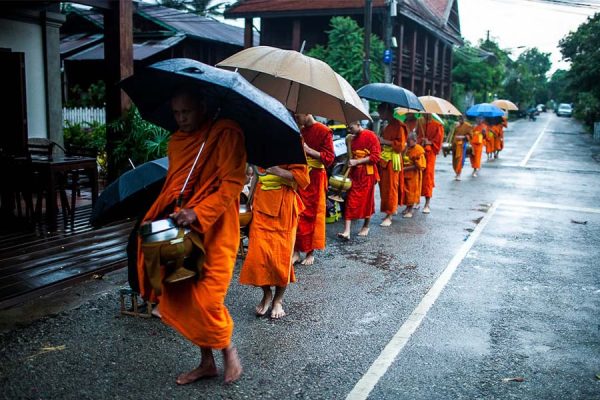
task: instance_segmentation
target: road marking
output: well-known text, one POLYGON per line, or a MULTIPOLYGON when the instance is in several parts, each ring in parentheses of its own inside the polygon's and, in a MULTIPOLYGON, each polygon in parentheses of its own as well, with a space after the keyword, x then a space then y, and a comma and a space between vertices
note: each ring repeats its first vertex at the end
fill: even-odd
POLYGON ((541 202, 521 201, 509 199, 498 200, 498 206, 502 205, 511 206, 523 207, 540 208, 557 210, 568 211, 574 211, 584 213, 589 213, 600 214, 600 208, 593 208, 572 206, 549 203, 541 202))
POLYGON ((550 121, 550 117, 544 126, 544 127, 534 143, 525 157, 521 162, 519 166, 522 167, 526 166, 527 163, 531 157, 535 149, 539 143, 541 139, 545 133, 550 121))
POLYGON ((502 199, 494 202, 484 217, 476 227, 465 243, 461 247, 424 297, 363 376, 356 384, 352 390, 347 396, 345 400, 365 400, 395 360, 398 355, 408 342, 413 334, 421 324, 426 315, 450 280, 459 265, 469 252, 499 207, 503 206, 539 208, 600 214, 600 208, 594 208, 571 206, 541 202, 521 201, 509 199, 502 199))
POLYGON ((399 329, 374 362, 348 395, 345 399, 352 400, 367 399, 369 394, 394 361, 400 352, 408 342, 410 338, 422 322, 425 316, 449 281, 459 265, 470 250, 475 242, 498 208, 499 202, 494 202, 484 217, 476 227, 467 240, 461 247, 438 278, 430 289, 405 322, 399 329))

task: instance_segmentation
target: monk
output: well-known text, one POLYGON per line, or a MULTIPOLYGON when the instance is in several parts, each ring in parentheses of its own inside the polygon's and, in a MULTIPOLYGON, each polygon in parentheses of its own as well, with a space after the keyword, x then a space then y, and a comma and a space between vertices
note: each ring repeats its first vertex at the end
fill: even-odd
POLYGON ((270 318, 275 319, 283 318, 286 314, 283 307, 283 296, 289 283, 296 281, 292 259, 299 216, 303 209, 303 204, 297 192, 297 188, 305 189, 309 183, 308 166, 301 164, 292 164, 271 167, 265 170, 259 169, 258 182, 253 203, 253 216, 250 228, 248 251, 246 258, 242 266, 239 279, 241 284, 262 287, 263 297, 255 309, 256 316, 264 316, 271 307, 270 318), (270 288, 275 287, 274 295, 270 288))
POLYGON ((403 154, 405 189, 406 209, 402 218, 413 218, 413 206, 419 202, 421 195, 422 174, 426 167, 425 151, 421 146, 417 144, 417 136, 415 132, 410 132, 407 141, 407 146, 403 154))
POLYGON ((425 215, 430 213, 430 203, 435 185, 435 167, 437 155, 440 151, 442 146, 444 135, 444 129, 443 124, 433 119, 432 115, 427 113, 419 121, 417 125, 417 141, 424 149, 427 162, 426 168, 423 174, 422 189, 422 195, 426 200, 422 211, 425 215))
POLYGON ((227 384, 238 379, 243 370, 235 348, 231 343, 233 321, 224 303, 232 275, 239 244, 239 200, 245 178, 246 156, 243 133, 236 122, 225 119, 213 120, 214 112, 210 111, 204 98, 185 92, 180 92, 172 98, 171 105, 179 130, 170 137, 168 148, 169 166, 165 183, 157 199, 143 218, 143 223, 170 217, 179 226, 188 228, 202 238, 205 254, 201 278, 196 277, 173 283, 162 283, 158 291, 150 282, 150 277, 145 268, 144 252, 138 251, 138 274, 141 295, 144 299, 159 302, 163 321, 174 328, 201 349, 200 365, 191 371, 180 375, 175 382, 181 385, 191 383, 199 379, 213 377, 218 374, 212 349, 221 349, 224 359, 224 379, 227 384), (205 147, 184 191, 180 207, 174 207, 202 142, 205 147))
POLYGON ((472 176, 477 178, 477 173, 481 168, 481 160, 485 135, 487 134, 488 127, 483 118, 478 118, 477 120, 478 124, 473 128, 471 135, 467 135, 472 148, 470 159, 471 165, 473 169, 472 176))
POLYGON ((495 144, 494 149, 494 159, 498 159, 500 151, 502 151, 504 146, 504 125, 502 122, 491 126, 489 129, 493 131, 495 139, 494 144, 495 144))
POLYGON ((378 164, 380 179, 379 183, 381 202, 381 212, 387 214, 379 226, 385 227, 391 226, 393 215, 397 212, 399 195, 399 175, 401 171, 401 157, 400 153, 404 150, 407 133, 406 125, 394 118, 394 113, 393 106, 388 103, 381 103, 378 107, 378 112, 382 121, 387 121, 387 125, 379 139, 381 147, 381 158, 378 164))
POLYGON ((332 164, 335 158, 332 131, 325 125, 316 121, 311 114, 297 114, 296 119, 301 128, 301 132, 304 142, 304 148, 307 158, 310 180, 309 185, 304 189, 298 187, 298 193, 305 207, 299 218, 293 262, 299 261, 301 252, 307 254, 301 262, 302 265, 313 265, 315 259, 314 251, 318 249, 324 249, 326 244, 325 235, 326 199, 328 184, 326 169, 332 164))
POLYGON ((453 157, 452 161, 454 170, 456 174, 455 180, 460 181, 461 179, 461 174, 465 159, 468 140, 473 128, 471 124, 466 121, 463 115, 460 115, 457 124, 455 127, 452 145, 452 151, 453 157))
POLYGON ((495 135, 495 129, 492 129, 496 122, 492 120, 494 119, 485 120, 488 127, 487 132, 484 136, 484 143, 488 162, 494 158, 496 136, 495 135))
POLYGON ((379 178, 376 166, 380 159, 380 155, 381 151, 379 141, 375 133, 362 127, 360 121, 354 121, 348 125, 348 131, 351 135, 351 143, 349 151, 349 165, 351 169, 349 174, 352 184, 346 196, 344 215, 345 223, 345 228, 343 232, 337 234, 338 237, 346 241, 350 240, 351 220, 364 219, 363 225, 357 236, 368 237, 370 219, 375 211, 374 199, 375 187, 379 178))
MULTIPOLYGON (((420 118, 420 114, 416 113, 407 113, 404 122, 406 129, 406 136, 411 132, 415 131, 417 124, 418 118, 420 118)), ((407 204, 405 198, 405 190, 404 186, 405 182, 404 177, 404 169, 402 168, 399 173, 399 185, 398 194, 399 192, 398 201, 398 205, 402 206, 407 204)), ((403 149, 403 151, 406 147, 406 139, 403 149)), ((403 213, 407 210, 405 209, 403 213)))

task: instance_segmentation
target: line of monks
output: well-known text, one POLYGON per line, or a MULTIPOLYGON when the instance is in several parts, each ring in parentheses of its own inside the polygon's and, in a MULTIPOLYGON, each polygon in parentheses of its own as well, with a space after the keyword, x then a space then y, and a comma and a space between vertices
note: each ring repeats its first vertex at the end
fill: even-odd
POLYGON ((453 132, 452 141, 453 167, 456 174, 455 180, 461 180, 461 175, 466 157, 468 156, 473 169, 472 176, 477 178, 477 174, 481 167, 481 162, 484 146, 488 160, 497 159, 504 146, 504 128, 508 126, 507 117, 495 118, 477 118, 477 125, 473 126, 462 117, 461 115, 453 132))
MULTIPOLYGON (((213 349, 223 353, 224 381, 230 384, 242 375, 242 366, 235 347, 231 342, 233 321, 224 302, 235 266, 240 240, 239 208, 240 198, 247 172, 246 155, 243 132, 236 122, 226 119, 213 119, 206 99, 185 91, 172 96, 171 106, 179 129, 171 136, 168 147, 169 166, 165 183, 157 199, 142 220, 142 224, 170 217, 180 227, 188 229, 202 240, 188 243, 180 237, 164 245, 201 255, 203 263, 190 266, 200 279, 167 280, 165 267, 158 270, 157 280, 147 265, 153 263, 152 257, 162 257, 162 248, 143 249, 142 238, 138 239, 137 269, 140 294, 145 300, 160 304, 160 318, 200 348, 201 357, 199 366, 178 376, 176 382, 181 385, 218 375, 213 349), (198 158, 198 147, 205 150, 198 158)), ((326 169, 332 165, 335 157, 331 131, 308 114, 298 114, 297 119, 301 129, 308 164, 281 165, 258 170, 252 205, 253 213, 250 229, 247 255, 242 265, 239 278, 240 283, 261 288, 263 296, 255 310, 256 316, 264 316, 270 310, 270 318, 284 318, 283 297, 288 284, 296 280, 294 264, 298 261, 305 265, 313 264, 315 250, 325 249, 325 223, 328 182, 326 169)), ((409 113, 404 123, 394 118, 392 105, 383 103, 379 107, 379 114, 386 124, 380 136, 362 127, 359 120, 349 124, 349 174, 352 184, 346 195, 344 215, 345 225, 338 237, 345 241, 350 240, 351 221, 358 219, 364 220, 358 236, 368 236, 370 218, 375 212, 375 187, 378 182, 381 196, 380 210, 386 215, 381 226, 390 226, 399 206, 404 204, 403 218, 411 218, 422 197, 426 197, 423 213, 429 213, 435 180, 435 163, 443 142, 443 125, 427 114, 421 117, 409 113)), ((488 129, 482 122, 473 129, 459 123, 454 139, 456 158, 464 160, 459 151, 468 140, 475 155, 480 154, 488 129)), ((479 160, 473 159, 475 171, 479 168, 479 160)), ((489 149, 497 153, 495 140, 489 149)))

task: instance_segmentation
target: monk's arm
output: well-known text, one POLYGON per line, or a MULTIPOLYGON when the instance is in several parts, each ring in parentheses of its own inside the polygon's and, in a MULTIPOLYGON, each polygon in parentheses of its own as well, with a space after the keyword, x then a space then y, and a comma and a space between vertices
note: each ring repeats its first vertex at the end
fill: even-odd
POLYGON ((301 164, 291 164, 288 171, 293 177, 292 179, 296 182, 299 187, 303 189, 307 187, 310 182, 310 178, 307 165, 301 164))
POLYGON ((289 170, 276 166, 272 167, 266 168, 266 172, 269 174, 275 175, 283 178, 289 180, 293 180, 293 176, 291 172, 289 170))
POLYGON ((216 162, 221 164, 219 176, 220 183, 218 189, 205 198, 193 209, 197 217, 197 222, 200 227, 200 232, 204 232, 210 228, 215 222, 236 199, 239 199, 245 181, 246 161, 246 153, 244 145, 244 138, 241 131, 234 129, 225 129, 219 133, 220 137, 218 146, 214 152, 217 153, 216 162))

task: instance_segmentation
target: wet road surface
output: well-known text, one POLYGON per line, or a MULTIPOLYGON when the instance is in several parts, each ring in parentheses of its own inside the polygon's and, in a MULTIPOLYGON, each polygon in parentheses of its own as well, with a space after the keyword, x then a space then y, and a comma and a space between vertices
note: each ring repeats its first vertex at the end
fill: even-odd
POLYGON ((253 316, 253 312, 261 290, 238 285, 239 264, 226 301, 236 324, 234 336, 246 373, 233 385, 223 386, 218 378, 178 388, 174 381, 177 375, 197 366, 200 351, 157 319, 145 320, 119 316, 117 289, 127 281, 123 270, 105 277, 101 290, 92 290, 93 283, 74 288, 64 296, 82 298, 75 306, 23 327, 17 327, 0 334, 0 395, 5 398, 129 398, 133 399, 206 398, 342 399, 347 398, 396 399, 505 399, 600 398, 599 359, 600 253, 600 146, 571 119, 543 112, 536 122, 521 120, 511 124, 505 135, 506 146, 499 159, 485 163, 479 177, 472 179, 466 166, 461 182, 454 181, 450 158, 439 156, 431 215, 417 213, 410 221, 396 217, 391 228, 378 227, 383 215, 375 214, 369 238, 356 237, 360 225, 354 222, 351 242, 342 244, 334 235, 343 229, 341 221, 328 226, 328 246, 312 267, 296 267, 298 282, 289 287, 284 305, 288 314, 281 322, 253 316))

